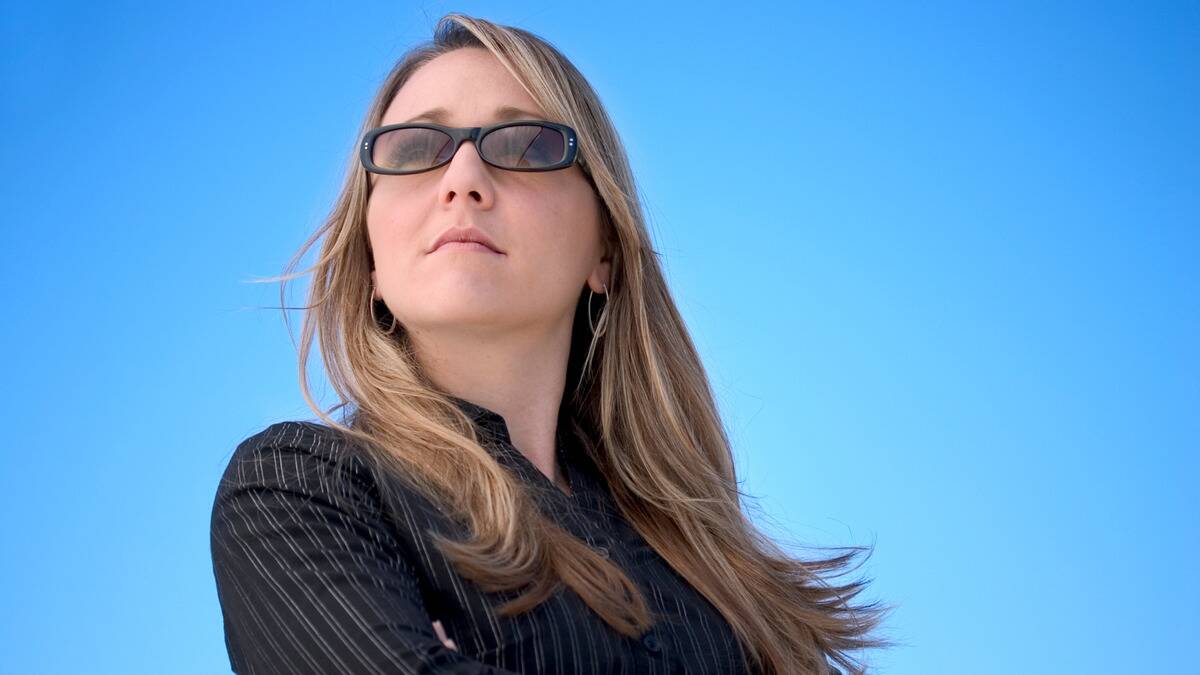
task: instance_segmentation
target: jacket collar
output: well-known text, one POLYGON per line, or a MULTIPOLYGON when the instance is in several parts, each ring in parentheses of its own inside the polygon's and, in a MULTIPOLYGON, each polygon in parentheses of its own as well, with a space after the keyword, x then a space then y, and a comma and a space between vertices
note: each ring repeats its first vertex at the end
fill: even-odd
MULTIPOLYGON (((513 446, 507 423, 503 416, 493 410, 463 398, 447 394, 447 397, 472 419, 475 424, 492 440, 503 446, 513 446)), ((560 406, 557 424, 557 446, 560 454, 573 447, 578 442, 574 438, 573 427, 574 419, 567 404, 563 402, 560 406)))
POLYGON ((450 399, 474 421, 476 425, 488 433, 492 437, 505 443, 511 443, 507 423, 499 413, 480 405, 459 397, 448 395, 450 399))
POLYGON ((556 440, 557 460, 571 486, 572 495, 566 495, 512 444, 507 424, 502 415, 488 408, 460 397, 446 394, 448 398, 469 416, 483 433, 485 447, 503 465, 514 471, 526 484, 533 488, 542 503, 556 508, 586 506, 612 512, 615 508, 607 494, 603 479, 583 448, 573 429, 574 419, 570 406, 564 401, 560 408, 557 425, 556 440))

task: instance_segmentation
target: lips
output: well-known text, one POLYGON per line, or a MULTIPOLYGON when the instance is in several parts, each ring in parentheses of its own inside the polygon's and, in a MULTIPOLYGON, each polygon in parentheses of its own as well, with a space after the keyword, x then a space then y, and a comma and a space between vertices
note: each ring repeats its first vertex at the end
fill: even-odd
POLYGON ((492 249, 481 243, 473 241, 466 241, 462 242, 456 241, 447 241, 440 246, 434 251, 447 250, 459 250, 474 251, 486 253, 493 255, 502 255, 492 249))
POLYGON ((443 232, 429 249, 429 253, 434 252, 444 244, 458 242, 464 243, 471 242, 479 244, 498 254, 505 254, 482 230, 474 227, 456 227, 443 232))

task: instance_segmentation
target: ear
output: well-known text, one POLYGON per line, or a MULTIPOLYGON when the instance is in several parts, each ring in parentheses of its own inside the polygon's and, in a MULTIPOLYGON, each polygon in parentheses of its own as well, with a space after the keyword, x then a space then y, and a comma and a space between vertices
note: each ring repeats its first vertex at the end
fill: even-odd
POLYGON ((372 290, 372 300, 375 301, 382 300, 382 298, 378 288, 376 271, 371 269, 370 276, 372 290))
POLYGON ((600 294, 604 294, 607 289, 612 289, 611 270, 611 263, 610 259, 606 257, 598 263, 589 276, 587 282, 590 289, 595 293, 600 294))

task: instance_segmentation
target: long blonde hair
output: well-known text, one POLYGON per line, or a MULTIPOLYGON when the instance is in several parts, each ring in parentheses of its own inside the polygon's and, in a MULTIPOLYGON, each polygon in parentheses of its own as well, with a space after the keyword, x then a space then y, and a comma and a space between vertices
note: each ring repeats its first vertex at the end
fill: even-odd
MULTIPOLYGON (((647 231, 625 150, 600 100, 585 78, 556 48, 530 32, 459 14, 447 14, 437 23, 432 40, 407 52, 388 74, 371 104, 359 134, 380 125, 385 108, 413 72, 434 57, 459 48, 489 49, 552 119, 573 126, 579 137, 579 164, 600 198, 602 227, 613 260, 609 291, 591 314, 582 288, 576 314, 563 405, 570 405, 574 429, 603 473, 622 513, 647 542, 721 612, 731 625, 749 662, 763 673, 823 673, 826 656, 855 674, 866 670, 846 652, 895 644, 871 635, 892 608, 848 603, 865 588, 866 580, 835 586, 822 577, 847 568, 861 547, 837 547, 845 553, 809 562, 792 558, 754 526, 743 512, 731 450, 705 371, 668 288, 647 231)), ((393 332, 387 306, 371 300, 372 254, 365 224, 371 179, 359 163, 356 144, 332 212, 288 263, 279 292, 284 302, 288 280, 313 272, 299 345, 299 384, 307 402, 322 420, 364 449, 374 468, 422 492, 467 527, 468 540, 439 539, 435 542, 462 575, 488 591, 521 590, 497 611, 511 616, 537 606, 564 583, 618 632, 640 635, 652 621, 640 589, 617 567, 544 516, 518 482, 484 448, 472 420, 422 373, 402 325, 393 332), (306 369, 315 333, 329 381, 341 401, 324 412, 312 398, 306 369), (306 252, 322 237, 319 259, 308 270, 295 271, 306 252), (342 422, 329 416, 343 407, 342 422)), ((397 497, 380 482, 389 503, 397 497)))

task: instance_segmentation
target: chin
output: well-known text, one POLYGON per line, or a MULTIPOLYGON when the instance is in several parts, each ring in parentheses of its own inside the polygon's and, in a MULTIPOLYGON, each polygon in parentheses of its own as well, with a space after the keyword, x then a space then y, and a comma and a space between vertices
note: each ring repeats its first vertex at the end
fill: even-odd
POLYGON ((420 306, 410 306, 406 314, 414 318, 417 324, 435 324, 439 325, 493 322, 504 319, 510 312, 511 303, 501 298, 486 295, 466 293, 438 293, 419 298, 420 306))

